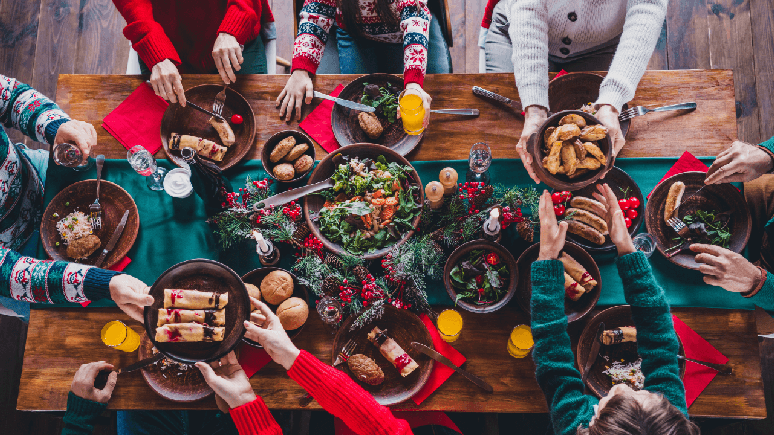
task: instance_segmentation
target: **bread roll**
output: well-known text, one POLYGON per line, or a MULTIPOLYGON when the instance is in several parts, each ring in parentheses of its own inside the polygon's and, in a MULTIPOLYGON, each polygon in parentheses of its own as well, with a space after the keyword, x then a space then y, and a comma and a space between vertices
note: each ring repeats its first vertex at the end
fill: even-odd
POLYGON ((287 272, 280 270, 276 270, 269 273, 261 282, 260 291, 265 302, 274 305, 278 305, 290 297, 293 293, 294 285, 292 276, 287 272))
POLYGON ((292 136, 288 136, 280 141, 273 149, 270 154, 270 160, 272 163, 276 163, 286 156, 296 144, 296 139, 292 136))
POLYGON ((384 374, 381 368, 370 358, 361 354, 354 354, 347 360, 347 364, 351 372, 355 375, 356 379, 370 385, 380 385, 384 380, 384 374))
POLYGON ((670 186, 666 201, 664 213, 664 217, 665 221, 666 221, 676 216, 681 203, 682 198, 684 193, 685 187, 684 183, 680 181, 677 181, 670 186))
POLYGON ((305 153, 309 149, 309 145, 304 143, 302 144, 298 144, 294 146, 291 150, 283 159, 287 162, 293 162, 305 153))
POLYGON ((279 318, 282 325, 285 330, 293 330, 301 327, 307 319, 308 315, 308 305, 303 299, 296 297, 291 297, 280 304, 277 309, 276 313, 279 318))
MULTIPOLYGON (((252 284, 248 283, 244 283, 247 290, 249 296, 258 300, 262 300, 261 295, 260 289, 256 286, 252 284)), ((257 308, 251 301, 251 311, 253 311, 257 309, 257 308)))
POLYGON ((592 227, 581 222, 574 220, 567 220, 568 226, 568 232, 577 235, 586 239, 598 245, 601 245, 605 243, 605 236, 598 231, 592 227))

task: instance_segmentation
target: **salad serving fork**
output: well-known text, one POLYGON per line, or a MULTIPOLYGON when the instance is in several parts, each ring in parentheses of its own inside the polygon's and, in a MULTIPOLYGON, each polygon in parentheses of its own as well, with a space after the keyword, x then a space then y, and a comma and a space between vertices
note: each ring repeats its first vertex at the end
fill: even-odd
POLYGON ((652 112, 666 111, 673 110, 691 110, 696 108, 698 106, 694 101, 689 103, 683 103, 651 109, 649 109, 643 106, 639 106, 633 107, 622 112, 619 116, 619 121, 623 121, 652 112))
POLYGON ((89 214, 92 230, 97 230, 102 228, 102 214, 101 205, 99 202, 101 175, 105 159, 105 155, 99 155, 96 157, 97 179, 96 196, 95 201, 91 204, 89 206, 90 213, 89 214))

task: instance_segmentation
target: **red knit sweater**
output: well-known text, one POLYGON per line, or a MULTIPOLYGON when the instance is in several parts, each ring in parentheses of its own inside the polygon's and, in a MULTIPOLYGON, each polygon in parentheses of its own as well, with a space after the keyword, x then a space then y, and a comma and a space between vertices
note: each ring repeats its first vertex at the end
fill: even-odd
MULTIPOLYGON (((343 420, 348 427, 360 435, 409 435, 413 433, 405 420, 396 419, 388 408, 378 404, 373 397, 342 372, 320 361, 306 351, 302 350, 287 374, 313 396, 327 411, 343 420)), ((258 398, 253 402, 231 410, 231 416, 241 435, 250 434, 270 435, 281 434, 281 430, 272 417, 262 400, 258 398)))
POLYGON ((212 47, 219 33, 227 33, 234 36, 241 45, 258 37, 262 23, 273 22, 274 19, 267 0, 198 0, 194 2, 187 0, 113 0, 116 6, 127 23, 124 34, 145 64, 150 68, 165 59, 169 59, 177 65, 181 73, 211 73, 217 70, 212 55, 212 47))

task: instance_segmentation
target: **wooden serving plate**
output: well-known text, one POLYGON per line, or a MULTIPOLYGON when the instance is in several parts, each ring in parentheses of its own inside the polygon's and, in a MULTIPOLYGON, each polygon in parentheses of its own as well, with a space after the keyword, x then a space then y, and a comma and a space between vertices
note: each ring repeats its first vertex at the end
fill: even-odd
MULTIPOLYGON (((359 111, 347 108, 335 103, 332 113, 332 126, 335 137, 341 146, 360 143, 375 143, 388 148, 403 156, 411 152, 419 143, 423 134, 413 136, 406 134, 401 121, 397 120, 393 123, 389 123, 386 119, 380 118, 384 131, 378 139, 372 139, 361 129, 358 118, 359 111)), ((359 77, 346 85, 338 97, 339 98, 359 103, 366 84, 375 84, 382 87, 390 83, 399 89, 403 90, 403 78, 394 75, 378 73, 359 77)))
POLYGON ((350 330, 358 315, 351 315, 340 328, 334 339, 334 345, 332 349, 332 363, 338 353, 347 343, 351 339, 355 340, 357 346, 352 354, 362 354, 374 360, 384 373, 385 377, 384 382, 376 387, 358 381, 350 371, 346 362, 336 368, 346 373, 365 390, 372 394, 378 403, 385 406, 399 403, 409 399, 422 389, 428 380, 433 369, 434 361, 427 356, 412 349, 411 342, 419 342, 433 349, 432 339, 427 329, 418 316, 408 310, 395 308, 391 305, 386 304, 384 313, 380 319, 367 323, 361 328, 350 330), (380 353, 379 349, 367 339, 367 335, 375 326, 386 331, 387 335, 394 339, 420 367, 406 377, 402 377, 396 368, 380 353))
POLYGON ((167 357, 182 363, 191 364, 200 361, 208 362, 224 357, 239 344, 245 332, 244 321, 249 319, 250 303, 247 291, 240 277, 228 267, 215 261, 206 259, 193 259, 176 264, 164 272, 151 287, 149 294, 154 297, 154 303, 144 309, 144 323, 148 337, 155 347, 167 357), (164 307, 164 289, 186 289, 222 293, 228 293, 228 302, 225 308, 226 319, 224 340, 220 342, 193 342, 189 343, 169 342, 158 343, 155 339, 159 309, 164 307))
MULTIPOLYGON (((588 314, 596 305, 601 294, 602 284, 600 272, 594 259, 581 247, 567 240, 562 251, 566 252, 583 266, 598 283, 591 291, 584 294, 577 302, 565 297, 565 313, 568 318, 568 323, 578 321, 588 314)), ((516 294, 517 301, 521 309, 529 315, 531 314, 531 296, 532 292, 531 273, 531 264, 537 260, 539 255, 539 243, 536 243, 525 250, 517 261, 520 278, 516 294)))
MULTIPOLYGON (((177 367, 171 366, 162 370, 159 362, 142 368, 141 370, 143 377, 150 388, 162 397, 175 402, 191 402, 205 398, 214 393, 204 379, 199 369, 193 366, 188 370, 181 370, 177 367)), ((153 357, 153 344, 143 332, 138 354, 138 360, 153 357)))
MULTIPOLYGON (((303 299, 308 305, 309 299, 307 287, 301 283, 295 275, 289 271, 278 267, 263 267, 253 270, 242 276, 243 282, 252 284, 256 286, 260 289, 262 280, 272 271, 279 270, 286 272, 293 278, 294 287, 291 297, 297 297, 303 299)), ((300 333, 304 325, 296 329, 285 331, 291 340, 295 339, 300 333)), ((263 347, 258 343, 245 337, 242 340, 255 347, 263 347)), ((261 301, 267 304, 274 314, 280 305, 272 305, 262 298, 261 301)), ((313 308, 309 306, 309 315, 312 315, 313 308)))
MULTIPOLYGON (((751 215, 743 195, 737 188, 730 184, 706 185, 697 196, 688 197, 704 186, 705 172, 692 171, 675 175, 661 182, 652 192, 646 207, 645 216, 647 230, 655 237, 657 250, 666 257, 665 250, 678 244, 674 239, 678 234, 664 221, 664 211, 670 186, 675 182, 682 181, 685 185, 682 205, 678 209, 677 217, 681 219, 687 215, 693 214, 696 210, 715 211, 719 213, 731 210, 732 214, 729 223, 729 229, 731 236, 729 249, 737 253, 741 253, 750 238, 752 224, 751 215)), ((695 260, 695 253, 689 250, 685 250, 667 259, 678 266, 698 270, 700 265, 695 260)))
MULTIPOLYGON (((254 144, 256 133, 255 116, 252 108, 244 96, 230 87, 226 91, 226 100, 221 114, 229 123, 236 137, 236 143, 229 148, 221 162, 213 162, 222 170, 230 168, 241 161, 254 144), (233 114, 238 114, 243 117, 243 124, 237 125, 229 122, 233 114)), ((183 107, 179 104, 173 102, 166 109, 162 119, 160 133, 163 146, 168 157, 178 166, 183 166, 184 161, 179 150, 169 150, 169 140, 172 133, 186 134, 210 140, 222 146, 222 142, 217 132, 208 122, 210 116, 191 107, 183 107)), ((220 85, 208 84, 201 84, 185 91, 186 99, 210 111, 216 95, 224 88, 220 85)))
MULTIPOLYGON (((603 344, 600 346, 599 355, 590 370, 586 380, 586 386, 600 398, 608 394, 613 385, 610 377, 603 373, 608 365, 613 361, 635 362, 639 357, 637 349, 637 343, 621 343, 607 346, 603 344), (604 359, 602 355, 608 356, 609 362, 604 359)), ((585 371, 585 366, 600 323, 604 321, 606 330, 613 329, 624 326, 634 326, 631 313, 631 308, 628 304, 609 308, 598 313, 588 322, 580 337, 576 351, 577 364, 582 377, 585 371)), ((686 365, 685 360, 677 360, 681 379, 685 377, 686 365)), ((678 354, 685 357, 685 351, 679 336, 677 336, 679 347, 678 354)))
MULTIPOLYGON (((101 267, 109 268, 125 257, 133 245, 137 237, 139 228, 139 215, 137 207, 131 196, 122 188, 116 184, 102 179, 100 190, 100 203, 102 207, 102 228, 92 231, 101 241, 100 248, 86 258, 77 260, 80 264, 92 265, 96 262, 122 218, 125 211, 129 211, 126 225, 114 249, 108 253, 101 267)), ((54 260, 68 261, 77 261, 66 255, 67 246, 57 230, 56 223, 74 211, 80 211, 89 216, 89 205, 93 203, 96 196, 96 180, 84 180, 72 184, 61 191, 51 200, 43 215, 40 231, 45 252, 54 260)))

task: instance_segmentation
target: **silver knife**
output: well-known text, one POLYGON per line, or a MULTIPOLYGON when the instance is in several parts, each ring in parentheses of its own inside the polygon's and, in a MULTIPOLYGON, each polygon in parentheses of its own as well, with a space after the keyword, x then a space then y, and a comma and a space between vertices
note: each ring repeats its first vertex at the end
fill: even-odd
POLYGON ((490 393, 493 393, 493 387, 482 379, 455 365, 447 358, 436 351, 418 342, 412 342, 411 345, 413 349, 424 354, 437 361, 451 368, 481 388, 490 393))
POLYGON ((348 108, 364 112, 375 112, 376 108, 347 100, 335 97, 316 91, 314 91, 314 96, 318 98, 326 99, 348 108))
POLYGON ((192 102, 188 101, 187 105, 192 107, 197 110, 216 118, 223 120, 225 120, 223 117, 205 109, 198 105, 192 102))
POLYGON ((479 116, 479 109, 438 109, 436 110, 430 110, 431 113, 446 114, 454 115, 469 116, 479 116))
POLYGON ((287 191, 270 197, 258 202, 253 205, 253 210, 258 211, 266 207, 273 206, 277 206, 285 204, 313 193, 333 187, 335 184, 331 177, 321 182, 305 186, 287 191))
MULTIPOLYGON (((117 374, 131 372, 155 363, 163 358, 165 355, 159 352, 152 357, 141 360, 138 362, 121 369, 115 370, 117 374)), ((108 377, 111 372, 110 370, 101 370, 96 377, 94 383, 94 387, 101 390, 105 387, 108 377)))
POLYGON ((477 86, 473 86, 472 90, 474 94, 483 97, 500 103, 511 107, 520 115, 523 110, 522 106, 520 101, 515 101, 501 95, 477 86))
POLYGON ((592 344, 591 349, 586 361, 582 378, 582 381, 584 385, 591 369, 598 356, 600 345, 601 347, 601 336, 605 328, 604 322, 601 322, 598 327, 592 344))
POLYGON ((100 267, 102 263, 105 259, 108 253, 114 248, 120 237, 126 225, 129 213, 129 210, 126 210, 122 218, 102 252, 100 256, 94 265, 96 267, 100 267))
POLYGON ((767 313, 764 309, 756 305, 755 308, 755 313, 757 330, 759 337, 770 338, 774 338, 774 318, 767 313))

